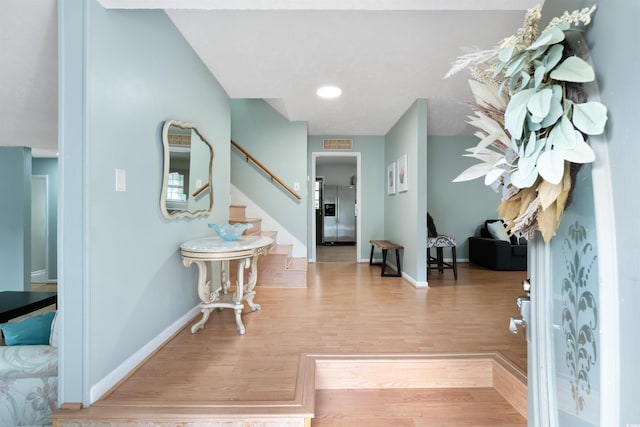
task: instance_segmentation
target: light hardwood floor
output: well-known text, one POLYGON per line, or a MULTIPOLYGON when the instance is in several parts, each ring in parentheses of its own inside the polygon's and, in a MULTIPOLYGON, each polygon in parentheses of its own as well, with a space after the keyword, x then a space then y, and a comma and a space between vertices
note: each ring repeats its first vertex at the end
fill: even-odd
MULTIPOLYGON (((98 407, 139 406, 144 407, 205 405, 209 402, 286 401, 294 397, 300 356, 304 353, 346 355, 387 354, 445 354, 497 352, 526 372, 526 343, 522 334, 514 335, 508 331, 509 317, 517 315, 516 297, 521 294, 521 283, 527 272, 495 272, 464 263, 459 265, 458 281, 454 281, 451 271, 429 274, 429 288, 417 289, 401 278, 380 277, 380 267, 352 263, 311 263, 308 272, 308 287, 304 289, 257 288, 255 302, 261 304, 262 311, 243 313, 246 335, 238 335, 231 309, 214 312, 203 330, 193 335, 188 325, 130 376, 94 405, 98 407)), ((367 425, 338 421, 328 424, 329 417, 318 417, 315 425, 367 425)), ((318 390, 318 406, 334 398, 318 390)), ((477 399, 476 403, 496 398, 490 393, 477 399)), ((460 401, 469 400, 469 393, 453 398, 460 401)), ((409 400, 418 398, 407 394, 409 400)), ((458 425, 443 423, 434 425, 458 425)))
POLYGON ((352 245, 316 245, 316 262, 357 262, 356 244, 352 245))

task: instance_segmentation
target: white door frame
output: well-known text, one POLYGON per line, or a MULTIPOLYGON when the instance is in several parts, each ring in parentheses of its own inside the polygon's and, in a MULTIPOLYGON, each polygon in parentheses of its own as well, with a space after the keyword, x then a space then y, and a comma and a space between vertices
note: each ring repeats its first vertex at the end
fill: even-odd
MULTIPOLYGON (((323 157, 332 157, 336 158, 347 157, 356 157, 356 197, 357 201, 356 206, 356 262, 361 262, 361 218, 362 212, 360 208, 362 204, 362 197, 361 190, 362 186, 361 173, 361 152, 311 152, 311 174, 309 194, 313 194, 316 177, 316 159, 323 157)), ((311 251, 310 262, 316 262, 316 219, 314 201, 314 197, 309 197, 309 210, 311 213, 311 251)))

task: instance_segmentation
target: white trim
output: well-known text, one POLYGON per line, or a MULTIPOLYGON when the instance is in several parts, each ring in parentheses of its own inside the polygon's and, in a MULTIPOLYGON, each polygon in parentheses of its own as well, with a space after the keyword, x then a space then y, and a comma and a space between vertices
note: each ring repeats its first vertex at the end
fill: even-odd
POLYGON ((293 245, 292 253, 292 257, 307 257, 307 246, 294 236, 283 226, 265 211, 259 207, 256 203, 235 187, 232 183, 230 186, 231 200, 231 205, 241 205, 246 207, 245 211, 248 218, 261 218, 261 229, 266 230, 277 231, 277 243, 282 244, 289 244, 293 245))
POLYGON ((408 273, 403 272, 402 274, 402 278, 410 283, 413 287, 418 288, 426 288, 428 287, 428 283, 427 281, 421 282, 416 281, 416 280, 407 274, 408 273))
POLYGON ((112 388, 132 371, 176 333, 180 330, 197 315, 201 307, 197 305, 173 323, 144 346, 98 382, 90 389, 90 404, 92 404, 106 394, 112 388))
POLYGON ((47 275, 47 271, 45 268, 44 270, 34 271, 31 272, 31 282, 43 283, 44 282, 49 282, 47 275))
MULTIPOLYGON (((588 137, 596 158, 592 165, 592 183, 594 198, 595 224, 597 238, 599 295, 600 347, 600 425, 620 425, 620 387, 621 381, 620 362, 619 285, 616 230, 612 180, 607 138, 605 134, 588 137)), ((583 85, 590 101, 601 101, 599 88, 596 81, 583 85)), ((579 46, 584 49, 585 59, 593 66, 586 41, 579 34, 579 46)))
MULTIPOLYGON (((357 219, 356 224, 356 259, 360 260, 362 249, 362 235, 361 231, 362 223, 362 197, 361 156, 361 152, 311 152, 311 176, 309 180, 309 186, 314 185, 316 178, 316 162, 319 157, 356 157, 356 215, 357 219)), ((311 262, 315 262, 317 257, 316 252, 316 217, 313 197, 309 197, 309 210, 311 219, 310 223, 311 237, 310 245, 311 249, 309 258, 311 262)), ((313 194, 313 186, 309 190, 310 194, 313 194)), ((364 260, 357 262, 365 262, 364 260)))
POLYGON ((598 253, 600 324, 600 425, 620 425, 620 357, 619 298, 619 282, 617 264, 617 245, 615 223, 613 191, 607 140, 604 136, 591 137, 591 146, 597 156, 592 168, 592 173, 595 213, 595 224, 597 237, 598 253))
POLYGON ((528 425, 539 426, 557 427, 557 402, 554 378, 554 367, 552 327, 553 323, 552 312, 552 292, 549 284, 552 283, 550 266, 551 264, 550 245, 544 243, 539 231, 529 243, 528 260, 531 288, 530 318, 526 326, 529 330, 528 353, 528 366, 529 398, 528 425))

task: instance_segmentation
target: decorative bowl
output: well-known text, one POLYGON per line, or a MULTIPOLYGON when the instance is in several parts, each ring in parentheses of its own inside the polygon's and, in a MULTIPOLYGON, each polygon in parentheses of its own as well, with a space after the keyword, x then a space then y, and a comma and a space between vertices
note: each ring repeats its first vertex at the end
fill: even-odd
POLYGON ((208 224, 209 227, 215 230, 215 231, 219 237, 226 241, 233 241, 238 239, 242 235, 245 230, 253 227, 253 224, 238 223, 232 224, 226 223, 221 224, 208 224))

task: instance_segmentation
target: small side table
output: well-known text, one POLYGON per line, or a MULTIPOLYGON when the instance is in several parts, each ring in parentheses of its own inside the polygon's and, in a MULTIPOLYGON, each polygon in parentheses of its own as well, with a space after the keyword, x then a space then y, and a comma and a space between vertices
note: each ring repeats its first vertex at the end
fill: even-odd
POLYGON ((191 332, 195 333, 205 325, 212 310, 218 308, 229 308, 234 310, 237 328, 240 334, 245 334, 245 327, 241 318, 241 314, 244 307, 243 300, 247 302, 252 311, 260 310, 260 305, 252 302, 256 293, 254 289, 257 282, 257 267, 258 257, 267 253, 274 243, 271 238, 260 236, 242 236, 236 241, 226 241, 216 237, 209 237, 185 242, 181 244, 181 253, 183 260, 183 264, 187 267, 194 263, 198 266, 199 271, 198 286, 198 293, 201 300, 200 306, 203 317, 191 327, 191 332), (238 266, 236 290, 232 295, 227 294, 230 284, 228 272, 230 260, 238 260, 238 266), (215 284, 207 280, 208 272, 207 262, 221 261, 220 280, 215 284), (244 277, 245 269, 250 269, 247 282, 245 284, 244 277))

